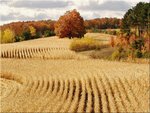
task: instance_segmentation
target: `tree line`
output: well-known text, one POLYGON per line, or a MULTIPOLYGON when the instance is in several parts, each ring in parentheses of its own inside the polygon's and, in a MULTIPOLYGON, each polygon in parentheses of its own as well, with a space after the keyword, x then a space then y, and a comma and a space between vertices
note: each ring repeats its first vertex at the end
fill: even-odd
POLYGON ((32 39, 39 38, 43 36, 48 37, 46 36, 51 36, 55 35, 54 31, 54 27, 55 21, 49 20, 45 21, 35 21, 19 22, 15 22, 8 24, 6 24, 2 26, 0 26, 1 36, 1 43, 14 42, 16 42, 26 40, 32 39))
POLYGON ((25 40, 33 39, 43 37, 47 37, 55 35, 55 34, 61 38, 66 37, 72 38, 75 37, 79 37, 79 38, 83 37, 85 33, 89 30, 92 30, 92 32, 97 29, 105 29, 112 28, 110 29, 120 28, 121 24, 121 19, 113 18, 100 18, 88 20, 85 20, 81 17, 79 12, 76 11, 78 10, 71 10, 73 11, 68 11, 56 21, 50 20, 35 21, 19 22, 15 22, 3 25, 4 26, 0 26, 1 37, 1 43, 13 42, 17 42, 25 40))
POLYGON ((97 19, 85 20, 84 24, 86 29, 110 29, 108 28, 112 29, 116 29, 121 27, 122 19, 114 18, 95 18, 97 19))

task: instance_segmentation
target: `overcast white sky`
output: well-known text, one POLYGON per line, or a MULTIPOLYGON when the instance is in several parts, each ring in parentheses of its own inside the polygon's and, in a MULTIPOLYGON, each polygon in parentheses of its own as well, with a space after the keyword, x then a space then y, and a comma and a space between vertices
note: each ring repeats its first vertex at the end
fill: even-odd
POLYGON ((84 18, 84 19, 88 19, 104 17, 115 17, 122 18, 126 11, 130 8, 134 6, 139 2, 150 2, 150 0, 0 0, 0 25, 2 25, 6 23, 17 21, 37 20, 46 19, 51 19, 56 20, 68 10, 77 9, 84 18))

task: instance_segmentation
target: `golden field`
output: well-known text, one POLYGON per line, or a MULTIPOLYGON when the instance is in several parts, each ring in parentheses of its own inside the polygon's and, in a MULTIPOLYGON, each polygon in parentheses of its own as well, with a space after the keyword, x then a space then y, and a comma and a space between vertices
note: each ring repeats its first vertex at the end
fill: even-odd
POLYGON ((1 112, 65 112, 105 112, 149 112, 149 72, 149 64, 143 64, 129 63, 113 61, 108 61, 96 59, 92 59, 82 54, 76 53, 70 50, 69 51, 69 47, 71 40, 67 39, 59 39, 56 37, 49 38, 44 38, 33 40, 9 44, 1 44, 1 72, 0 85, 1 83, 0 92, 0 103, 1 112))

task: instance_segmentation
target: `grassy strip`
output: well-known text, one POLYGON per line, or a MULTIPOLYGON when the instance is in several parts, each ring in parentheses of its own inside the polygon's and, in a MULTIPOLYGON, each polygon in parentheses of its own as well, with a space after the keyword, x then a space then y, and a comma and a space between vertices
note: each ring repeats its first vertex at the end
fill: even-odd
POLYGON ((70 46, 70 49, 77 52, 81 51, 94 50, 99 50, 103 48, 108 47, 108 45, 107 44, 103 44, 100 42, 92 38, 88 37, 85 37, 81 39, 76 39, 78 38, 74 39, 73 40, 70 46))

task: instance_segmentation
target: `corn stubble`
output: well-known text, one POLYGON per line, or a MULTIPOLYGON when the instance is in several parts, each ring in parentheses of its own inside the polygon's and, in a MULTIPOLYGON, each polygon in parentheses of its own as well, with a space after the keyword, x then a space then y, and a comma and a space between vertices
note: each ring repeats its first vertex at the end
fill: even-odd
MULTIPOLYGON (((43 47, 35 47, 34 45, 39 39, 33 42, 29 41, 30 48, 26 48, 27 43, 23 41, 23 44, 16 43, 17 46, 4 45, 1 50, 1 62, 0 85, 1 83, 0 92, 0 102, 1 112, 70 112, 101 112, 149 112, 149 72, 149 68, 147 64, 141 64, 125 63, 99 60, 85 59, 84 56, 80 56, 81 60, 77 59, 77 54, 75 53, 73 58, 72 56, 70 61, 68 54, 64 54, 66 50, 70 56, 70 52, 66 45, 65 46, 60 44, 61 47, 57 47, 57 43, 60 43, 58 39, 50 39, 58 42, 55 44, 53 44, 43 47), (55 54, 54 59, 50 56, 55 54), (47 55, 46 60, 42 57, 47 55), (62 54, 64 56, 58 56, 62 54)), ((63 39, 65 44, 69 44, 69 42, 63 39)), ((41 41, 44 42, 42 38, 41 41)))

